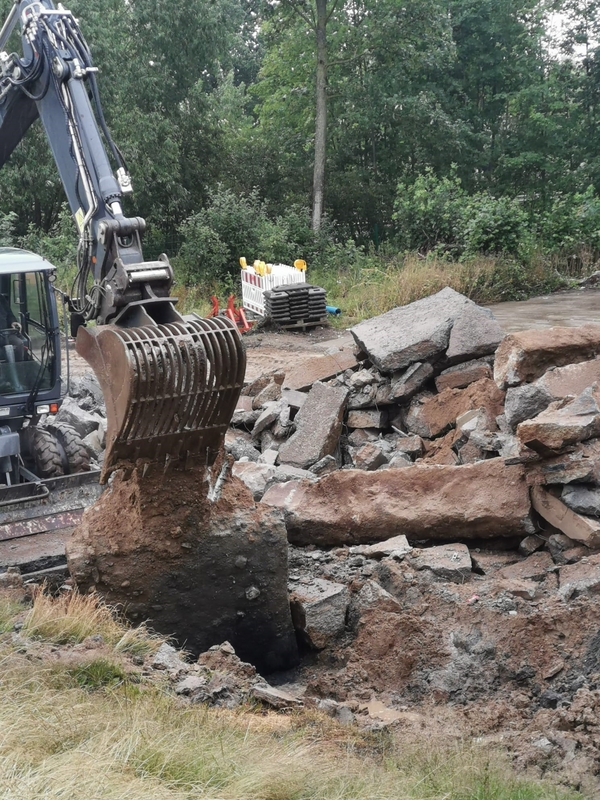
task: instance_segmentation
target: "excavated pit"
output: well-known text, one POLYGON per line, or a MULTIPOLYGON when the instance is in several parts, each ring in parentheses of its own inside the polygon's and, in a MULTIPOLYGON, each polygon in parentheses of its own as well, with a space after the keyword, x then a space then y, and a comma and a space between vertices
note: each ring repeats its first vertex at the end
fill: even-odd
POLYGON ((119 606, 132 622, 148 621, 155 630, 174 638, 178 645, 195 655, 228 639, 241 657, 266 673, 294 666, 298 658, 287 593, 287 537, 280 512, 255 504, 248 489, 238 479, 228 476, 219 487, 216 482, 229 468, 229 464, 217 462, 211 471, 200 468, 149 473, 142 478, 140 469, 118 470, 101 498, 86 510, 81 525, 76 528, 67 547, 68 567, 81 592, 98 591, 108 604, 119 606))

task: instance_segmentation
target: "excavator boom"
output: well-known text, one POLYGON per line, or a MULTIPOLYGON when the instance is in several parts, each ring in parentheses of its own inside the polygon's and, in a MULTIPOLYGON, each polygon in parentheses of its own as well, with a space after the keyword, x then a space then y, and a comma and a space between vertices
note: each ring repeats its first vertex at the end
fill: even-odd
POLYGON ((202 319, 194 315, 184 318, 176 309, 176 299, 170 296, 174 273, 165 254, 155 261, 144 261, 140 239, 146 225, 141 217, 125 217, 122 198, 133 190, 127 166, 105 123, 90 50, 71 12, 46 0, 17 0, 0 32, 0 169, 36 118, 41 118, 78 230, 77 274, 70 297, 70 310, 77 329, 77 350, 93 368, 104 392, 108 422, 107 443, 102 480, 121 462, 200 459, 209 465, 216 457, 242 387, 245 370, 245 351, 236 327, 227 319, 202 319), (4 51, 18 25, 20 29, 21 55, 4 51))

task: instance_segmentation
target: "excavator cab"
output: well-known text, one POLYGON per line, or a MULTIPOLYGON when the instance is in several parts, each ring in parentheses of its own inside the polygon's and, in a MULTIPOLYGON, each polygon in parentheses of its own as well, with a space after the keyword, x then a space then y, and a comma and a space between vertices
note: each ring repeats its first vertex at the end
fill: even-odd
POLYGON ((14 248, 0 248, 0 488, 88 471, 90 466, 89 454, 73 428, 55 421, 53 415, 58 411, 61 401, 60 350, 60 330, 55 296, 52 286, 55 267, 43 258, 30 252, 14 248))
POLYGON ((46 260, 29 252, 12 248, 0 248, 0 424, 19 430, 24 417, 33 415, 46 407, 60 402, 60 366, 57 355, 60 351, 58 316, 51 283, 54 267, 46 260))

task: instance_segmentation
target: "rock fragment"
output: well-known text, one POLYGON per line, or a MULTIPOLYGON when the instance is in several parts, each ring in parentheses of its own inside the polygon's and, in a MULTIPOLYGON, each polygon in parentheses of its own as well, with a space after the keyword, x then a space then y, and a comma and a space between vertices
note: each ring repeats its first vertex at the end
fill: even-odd
POLYGON ((472 566, 470 554, 466 544, 446 544, 412 552, 409 563, 418 570, 429 570, 434 574, 442 579, 458 583, 462 583, 470 577, 472 566))
POLYGON ((560 530, 570 538, 589 547, 600 547, 600 522, 593 518, 580 515, 573 511, 558 498, 553 496, 549 491, 540 486, 534 486, 531 491, 532 505, 537 512, 552 525, 560 530))
POLYGON ((400 373, 395 373, 392 375, 390 388, 390 401, 395 402, 406 402, 420 390, 427 381, 433 375, 434 370, 429 362, 416 362, 400 373))
POLYGON ((487 360, 478 359, 465 362, 445 369, 435 380, 435 384, 439 393, 446 389, 458 389, 463 388, 476 381, 486 378, 492 379, 493 375, 492 368, 487 360))
POLYGON ((589 485, 572 484, 564 487, 561 496, 562 501, 571 509, 577 513, 596 517, 600 517, 600 487, 593 485, 589 485))
POLYGON ((595 384, 585 389, 577 398, 567 398, 552 404, 545 410, 532 419, 520 423, 517 428, 517 436, 525 446, 543 455, 552 455, 569 446, 600 435, 600 384, 595 384))
POLYGON ((321 649, 332 643, 345 629, 346 617, 350 596, 348 588, 342 584, 322 579, 314 579, 308 583, 296 585, 290 597, 292 620, 297 631, 304 637, 307 644, 316 649, 321 649))

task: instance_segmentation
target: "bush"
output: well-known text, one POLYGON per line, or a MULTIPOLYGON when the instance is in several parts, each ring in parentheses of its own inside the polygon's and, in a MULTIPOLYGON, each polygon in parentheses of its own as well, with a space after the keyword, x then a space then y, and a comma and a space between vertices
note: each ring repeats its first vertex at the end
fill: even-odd
POLYGON ((496 198, 486 194, 477 194, 467 202, 461 214, 460 244, 463 252, 470 255, 481 254, 498 254, 503 253, 516 256, 523 252, 529 239, 529 233, 527 229, 527 217, 518 201, 506 197, 496 198))
POLYGON ((186 285, 190 285, 200 278, 204 280, 219 281, 227 271, 230 258, 230 250, 215 231, 211 229, 206 220, 206 212, 200 212, 187 219, 179 229, 185 239, 179 251, 176 262, 180 270, 181 277, 186 285))
POLYGON ((585 248, 600 249, 600 199, 596 194, 593 187, 589 186, 584 192, 573 195, 557 195, 554 199, 550 210, 541 216, 538 221, 539 233, 545 244, 553 250, 558 251, 568 251, 575 253, 585 248))
POLYGON ((521 253, 529 240, 526 215, 518 201, 504 197, 498 198, 482 193, 469 197, 453 171, 449 177, 439 178, 429 169, 409 185, 402 182, 398 185, 393 217, 396 224, 396 241, 404 250, 417 250, 423 253, 434 251, 440 255, 444 253, 454 256, 504 253, 514 255, 521 253))
POLYGON ((441 245, 451 246, 459 243, 462 232, 462 220, 466 194, 454 172, 448 177, 438 178, 430 167, 411 184, 399 183, 397 189, 393 217, 396 224, 396 240, 402 249, 427 252, 441 245))

